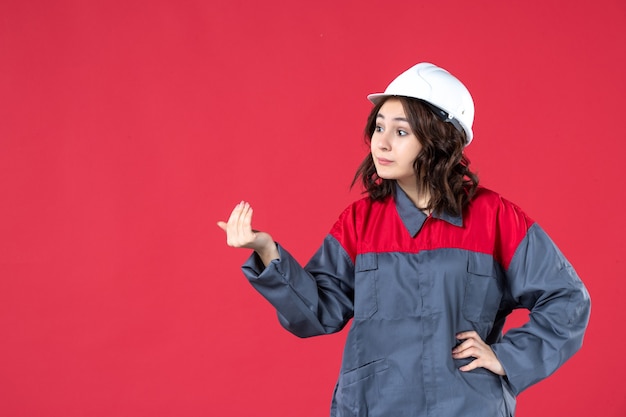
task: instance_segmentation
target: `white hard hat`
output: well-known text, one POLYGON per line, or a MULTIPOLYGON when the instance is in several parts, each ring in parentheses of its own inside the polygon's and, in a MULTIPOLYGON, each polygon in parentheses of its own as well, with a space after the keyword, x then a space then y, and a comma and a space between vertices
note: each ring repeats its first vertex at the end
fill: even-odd
POLYGON ((420 99, 435 106, 434 110, 444 121, 452 123, 457 129, 465 132, 467 140, 466 146, 470 144, 473 138, 472 126, 474 117, 474 105, 473 100, 467 88, 455 77, 445 70, 430 63, 419 63, 401 74, 390 83, 383 93, 370 94, 366 97, 374 104, 379 103, 381 99, 390 96, 400 96, 420 99))

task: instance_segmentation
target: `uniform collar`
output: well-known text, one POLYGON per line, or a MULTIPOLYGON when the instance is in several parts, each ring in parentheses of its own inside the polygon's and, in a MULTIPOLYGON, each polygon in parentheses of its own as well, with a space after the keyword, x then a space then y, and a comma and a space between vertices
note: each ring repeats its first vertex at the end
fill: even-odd
MULTIPOLYGON (((416 207, 399 185, 396 183, 395 203, 397 211, 405 226, 413 238, 415 237, 422 227, 428 216, 416 207)), ((451 224, 460 227, 464 226, 462 216, 454 216, 444 212, 440 214, 433 213, 431 217, 438 219, 443 220, 451 224)))

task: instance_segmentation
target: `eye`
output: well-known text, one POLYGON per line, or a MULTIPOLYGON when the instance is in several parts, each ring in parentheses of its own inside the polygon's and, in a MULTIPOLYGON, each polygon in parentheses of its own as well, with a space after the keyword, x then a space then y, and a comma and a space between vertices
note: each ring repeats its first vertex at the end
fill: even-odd
POLYGON ((409 133, 403 130, 399 129, 397 132, 398 136, 404 136, 409 135, 409 133))
POLYGON ((379 133, 383 131, 383 127, 379 125, 376 125, 374 131, 374 132, 378 132, 379 133))

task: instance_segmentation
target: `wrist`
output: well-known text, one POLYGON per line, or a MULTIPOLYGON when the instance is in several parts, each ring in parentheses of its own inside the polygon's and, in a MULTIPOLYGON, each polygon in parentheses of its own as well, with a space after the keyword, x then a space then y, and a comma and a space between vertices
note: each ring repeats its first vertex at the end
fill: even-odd
POLYGON ((265 266, 268 266, 272 260, 279 259, 280 257, 276 244, 272 239, 267 244, 259 248, 255 249, 255 251, 265 266))
POLYGON ((273 252, 277 252, 276 244, 272 241, 272 242, 257 248, 255 248, 255 252, 261 257, 265 257, 273 253, 273 252))

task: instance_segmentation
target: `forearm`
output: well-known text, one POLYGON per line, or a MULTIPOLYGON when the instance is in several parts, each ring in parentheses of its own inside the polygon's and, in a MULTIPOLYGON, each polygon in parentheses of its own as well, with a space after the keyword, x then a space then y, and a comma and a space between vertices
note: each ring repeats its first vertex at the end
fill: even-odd
POLYGON ((327 238, 325 243, 304 269, 284 248, 277 248, 280 258, 263 267, 259 254, 252 255, 243 266, 243 272, 253 285, 277 310, 281 324, 291 332, 301 337, 332 333, 340 330, 352 315, 353 308, 352 297, 352 285, 353 267, 340 252, 344 250, 331 238, 327 238))
POLYGON ((273 260, 280 259, 280 255, 277 248, 276 244, 272 239, 268 244, 261 248, 256 249, 255 251, 266 268, 273 260))

